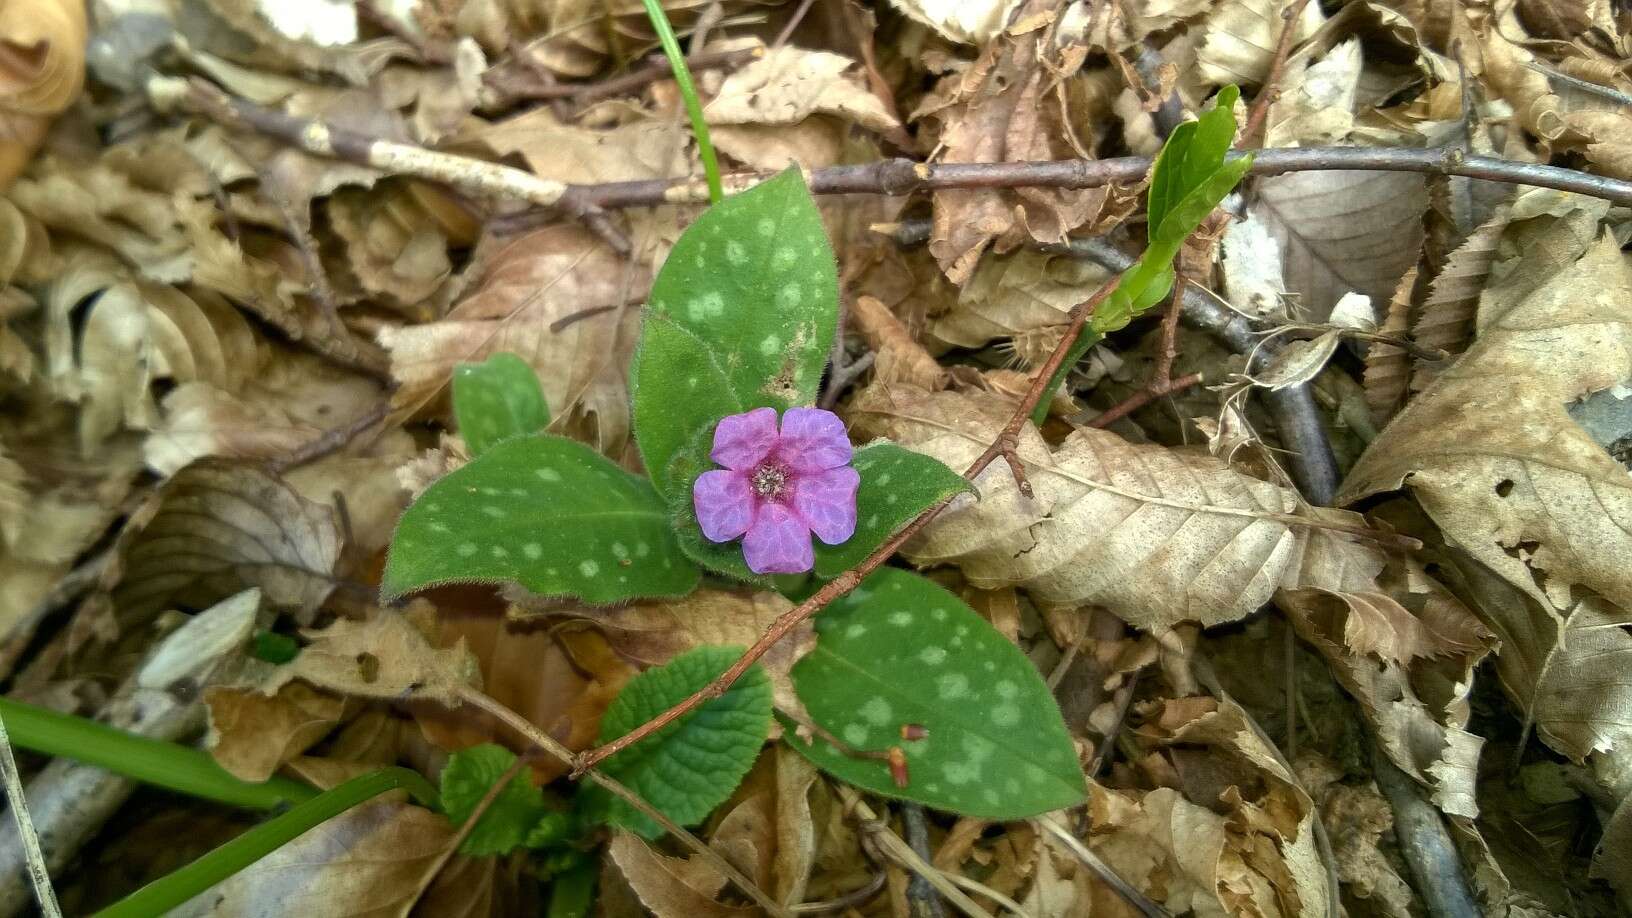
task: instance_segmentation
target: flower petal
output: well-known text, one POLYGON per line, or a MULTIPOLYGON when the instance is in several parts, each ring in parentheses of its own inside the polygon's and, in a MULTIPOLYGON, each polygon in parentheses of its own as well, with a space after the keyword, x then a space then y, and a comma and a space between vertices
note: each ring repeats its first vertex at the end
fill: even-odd
POLYGON ((727 470, 712 470, 699 475, 694 484, 694 507, 699 525, 705 537, 714 542, 726 542, 743 535, 753 522, 758 501, 745 474, 727 470))
POLYGON ((751 570, 759 574, 786 573, 799 573, 811 570, 815 564, 809 527, 788 507, 776 502, 765 502, 760 507, 743 543, 745 561, 751 570))
POLYGON ((851 461, 852 448, 842 420, 832 412, 814 408, 790 408, 782 415, 779 457, 797 472, 815 472, 845 466, 851 461))
POLYGON ((857 521, 857 491, 859 484, 859 474, 856 469, 847 466, 797 476, 794 482, 792 506, 812 531, 826 544, 835 545, 848 540, 854 533, 857 521))
POLYGON ((722 418, 715 429, 711 457, 717 463, 728 468, 744 472, 749 471, 775 448, 778 442, 776 412, 772 408, 764 407, 722 418))

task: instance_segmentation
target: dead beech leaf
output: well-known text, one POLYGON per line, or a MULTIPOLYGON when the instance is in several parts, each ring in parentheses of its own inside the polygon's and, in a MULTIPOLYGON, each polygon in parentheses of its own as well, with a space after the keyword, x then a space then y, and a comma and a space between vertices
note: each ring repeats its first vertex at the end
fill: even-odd
POLYGON ((1332 329, 1311 340, 1297 339, 1288 342, 1271 356, 1260 369, 1255 370, 1252 377, 1254 384, 1273 391, 1304 384, 1319 374, 1343 340, 1342 330, 1332 329))
POLYGON ((167 608, 203 608, 248 586, 259 586, 270 606, 304 616, 315 610, 333 587, 332 571, 339 554, 339 536, 331 511, 302 498, 283 480, 255 465, 208 458, 182 469, 162 488, 147 520, 136 519, 120 541, 125 574, 112 596, 122 623, 138 626, 167 608))
POLYGON ((789 46, 774 49, 727 77, 705 111, 712 135, 721 151, 757 169, 775 170, 794 164, 808 169, 833 165, 842 159, 851 124, 880 134, 901 130, 897 121, 856 73, 848 73, 856 62, 841 55, 789 46))
MULTIPOLYGON (((1632 377, 1632 326, 1623 307, 1632 297, 1632 272, 1613 237, 1605 235, 1565 268, 1535 277, 1516 271, 1487 291, 1478 339, 1397 416, 1355 465, 1338 496, 1341 503, 1406 486, 1454 545, 1524 598, 1499 599, 1494 585, 1482 591, 1481 611, 1503 642, 1497 666, 1505 687, 1551 745, 1578 760, 1595 751, 1623 757, 1632 745, 1632 694, 1621 683, 1588 676, 1632 661, 1632 638, 1619 629, 1632 605, 1632 482, 1625 469, 1569 417, 1567 404, 1632 377), (1557 695, 1565 669, 1596 691, 1577 691, 1566 711, 1557 695)), ((1559 221, 1549 234, 1574 236, 1568 221, 1559 221)))
MULTIPOLYGON (((418 891, 420 880, 453 841, 456 830, 445 817, 420 807, 390 800, 378 800, 362 804, 326 821, 275 850, 193 900, 174 914, 195 917, 267 918, 290 914, 324 915, 333 918, 380 918, 401 913, 418 891)), ((494 913, 495 860, 473 859, 455 855, 419 901, 419 912, 459 918, 476 918, 494 913)))
POLYGON ((916 341, 901 320, 881 300, 863 293, 851 303, 847 316, 852 327, 861 335, 875 355, 873 369, 875 377, 886 384, 903 383, 931 391, 944 388, 948 374, 925 348, 916 341))
POLYGON ((420 410, 446 386, 455 363, 479 361, 498 351, 515 352, 536 369, 554 420, 552 429, 578 432, 604 452, 618 455, 629 436, 627 365, 634 343, 632 326, 639 314, 626 300, 645 296, 649 275, 620 259, 603 241, 576 225, 559 225, 523 235, 495 254, 481 286, 438 322, 381 330, 380 339, 391 355, 392 373, 400 384, 392 403, 402 411, 420 410))
POLYGON ((1022 0, 893 0, 893 5, 909 17, 931 28, 947 39, 968 44, 984 45, 1001 33, 1022 0))
MULTIPOLYGON (((1448 256, 1444 265, 1431 283, 1428 295, 1411 328, 1412 339, 1422 346, 1443 351, 1450 355, 1460 354, 1472 342, 1480 294, 1497 259, 1498 245, 1511 217, 1511 208, 1503 205, 1448 256)), ((1439 368, 1428 363, 1419 363, 1411 376, 1411 390, 1422 391, 1432 381, 1439 368)))
MULTIPOLYGON (((549 618, 593 623, 616 653, 642 667, 659 665, 688 650, 705 645, 750 645, 780 616, 792 608, 792 603, 773 591, 750 592, 703 589, 673 601, 642 601, 622 606, 571 608, 537 613, 549 618)), ((815 634, 807 621, 774 647, 761 661, 772 681, 777 705, 796 710, 800 709, 789 675, 790 667, 815 646, 815 634)), ((521 613, 528 618, 534 613, 521 613)))
POLYGON ((323 630, 304 632, 309 641, 294 660, 278 668, 261 687, 270 694, 296 678, 340 694, 399 701, 426 700, 457 708, 460 691, 478 670, 462 642, 449 649, 433 648, 406 613, 377 608, 363 621, 341 618, 323 630))
POLYGON ((627 831, 617 830, 607 852, 644 906, 657 918, 744 918, 757 913, 757 909, 747 906, 727 906, 716 899, 727 881, 713 866, 695 855, 686 859, 674 858, 657 853, 640 837, 627 831))
POLYGON ((0 191, 7 187, 22 171, 45 134, 53 117, 67 108, 80 93, 84 80, 87 15, 85 5, 74 0, 28 0, 0 6, 0 48, 4 48, 6 64, 0 68, 0 191))
POLYGON ((810 805, 810 791, 819 774, 810 761, 786 746, 778 743, 762 754, 735 794, 719 811, 723 814, 712 833, 710 845, 780 903, 792 906, 804 901, 806 886, 815 862, 816 835, 810 805))
MULTIPOLYGON (((1381 341, 1372 341, 1364 356, 1365 366, 1362 380, 1366 401, 1374 423, 1381 426, 1396 412, 1406 397, 1412 366, 1412 357, 1404 347, 1381 341)), ((1379 333, 1386 336, 1403 339, 1407 336, 1413 310, 1412 302, 1419 272, 1414 267, 1405 274, 1388 304, 1379 333)))
POLYGON ((1421 221, 1428 204, 1425 178, 1403 173, 1324 171, 1290 174, 1263 179, 1258 186, 1258 198, 1251 211, 1281 244, 1288 291, 1301 296, 1305 321, 1323 321, 1341 296, 1351 290, 1367 295, 1375 302, 1386 302, 1403 274, 1418 259, 1423 233, 1421 221))
MULTIPOLYGON (((946 344, 975 349, 1002 338, 1023 338, 1036 333, 1062 328, 1069 320, 1070 310, 1086 299, 1112 275, 1109 271, 1089 260, 1042 253, 1029 249, 1002 256, 983 258, 949 310, 936 317, 929 327, 930 335, 946 344)), ((1016 341, 1017 354, 1021 351, 1020 341, 1016 341)), ((1052 331, 1056 341, 1061 331, 1052 331)))
MULTIPOLYGON (((1196 76, 1206 84, 1216 86, 1233 83, 1246 87, 1260 84, 1267 75, 1285 21, 1281 13, 1292 6, 1294 0, 1223 0, 1212 9, 1203 27, 1201 42, 1195 53, 1196 76)), ((1315 32, 1324 18, 1318 4, 1304 4, 1301 16, 1295 25, 1294 42, 1301 42, 1315 32)))
POLYGON ((323 737, 339 723, 345 708, 344 699, 299 682, 284 685, 270 697, 254 689, 241 689, 218 686, 207 689, 204 698, 209 714, 210 732, 206 743, 217 763, 238 778, 253 782, 264 781, 286 762, 300 754, 323 737))
MULTIPOLYGON (((1189 618, 1209 625, 1244 618, 1264 602, 1298 561, 1302 536, 1284 520, 1299 506, 1293 491, 1240 473, 1210 455, 1128 443, 1109 431, 1077 429, 1053 453, 1028 424, 1017 447, 1035 491, 1035 499, 1024 499, 1003 463, 991 465, 975 482, 981 497, 960 496, 904 548, 903 554, 917 565, 956 563, 976 587, 1023 586, 1036 601, 1049 606, 1103 605, 1137 627, 1159 629, 1189 618)), ((902 387, 868 387, 847 406, 846 415, 860 439, 883 436, 958 468, 964 468, 994 440, 1013 410, 1013 402, 989 393, 927 392, 902 387)))

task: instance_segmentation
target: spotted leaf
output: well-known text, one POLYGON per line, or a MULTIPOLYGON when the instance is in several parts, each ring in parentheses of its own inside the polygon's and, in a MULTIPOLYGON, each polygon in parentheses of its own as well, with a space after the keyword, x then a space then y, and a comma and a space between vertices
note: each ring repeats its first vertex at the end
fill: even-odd
MULTIPOLYGON (((696 825, 730 796, 754 762, 770 731, 773 687, 765 671, 756 664, 723 694, 604 762, 601 770, 628 786, 665 815, 681 825, 696 825)), ((703 646, 680 655, 665 664, 642 672, 626 684, 603 717, 599 742, 608 743, 650 720, 712 681, 739 657, 744 648, 729 646, 703 646)), ((631 829, 650 839, 663 832, 655 822, 597 786, 583 791, 591 818, 631 829)))
POLYGON ((536 435, 505 440, 432 485, 404 514, 393 537, 381 589, 386 600, 436 584, 513 581, 538 594, 574 596, 596 604, 639 597, 671 597, 686 594, 698 585, 699 571, 679 550, 664 506, 646 480, 629 474, 584 445, 559 437, 536 435))
POLYGON ((1025 655, 956 597, 916 574, 885 567, 815 617, 818 645, 791 670, 796 690, 812 721, 853 750, 879 755, 900 747, 907 765, 906 786, 898 786, 886 761, 842 751, 824 739, 801 740, 790 724, 787 741, 816 764, 844 781, 875 792, 978 818, 1017 819, 1078 804, 1085 798, 1085 783, 1072 743, 1052 694, 1025 655), (903 739, 907 727, 919 739, 903 739))
POLYGON ((819 214, 797 168, 730 197, 706 211, 679 238, 653 284, 642 339, 632 370, 636 436, 646 467, 661 491, 673 486, 665 473, 676 453, 725 414, 766 406, 781 409, 813 403, 834 336, 837 312, 837 280, 835 262, 819 214))
POLYGON ((452 379, 452 398, 459 431, 464 438, 472 455, 480 455, 494 444, 509 437, 537 433, 549 425, 550 415, 539 381, 532 367, 515 354, 500 351, 481 363, 463 363, 455 368, 452 379))
POLYGON ((850 539, 833 547, 817 542, 815 549, 815 571, 819 577, 831 578, 858 564, 887 539, 927 508, 960 491, 972 489, 969 483, 953 470, 934 458, 888 443, 876 443, 857 450, 852 463, 862 477, 857 496, 858 513, 856 530, 850 539))

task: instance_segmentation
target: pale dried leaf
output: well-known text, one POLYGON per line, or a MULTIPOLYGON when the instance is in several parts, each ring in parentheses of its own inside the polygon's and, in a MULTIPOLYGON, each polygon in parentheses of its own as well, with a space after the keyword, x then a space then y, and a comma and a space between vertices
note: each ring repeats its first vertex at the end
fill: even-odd
POLYGON ((400 383, 392 404, 407 412, 422 408, 444 389, 457 362, 478 362, 495 352, 515 352, 536 369, 554 419, 553 429, 580 432, 603 451, 617 456, 629 436, 627 363, 635 341, 632 326, 640 312, 625 301, 646 295, 649 275, 619 258, 604 242, 578 226, 561 224, 521 236, 495 255, 481 286, 441 320, 423 325, 381 329, 380 340, 391 354, 392 374, 400 383))
POLYGON ((1242 219, 1231 222, 1225 229, 1221 245, 1225 297, 1232 307, 1251 316, 1276 316, 1282 314, 1286 293, 1280 243, 1271 235, 1265 221, 1256 213, 1250 212, 1242 219))
POLYGON ((727 77, 705 111, 719 150, 757 169, 781 169, 793 163, 811 169, 839 162, 851 124, 879 133, 899 130, 898 122, 876 95, 867 89, 860 75, 848 72, 856 62, 834 53, 782 46, 727 77))
MULTIPOLYGON (((1451 253, 1430 286, 1428 295, 1411 326, 1412 340, 1425 347, 1435 348, 1454 356, 1464 351, 1472 340, 1480 296, 1498 254, 1498 245, 1510 219, 1510 209, 1504 205, 1451 253)), ((1419 363, 1411 377, 1411 388, 1417 392, 1425 389, 1440 369, 1432 364, 1419 363)))
POLYGON ((299 755, 327 734, 339 723, 345 707, 344 699, 299 682, 291 682, 270 696, 253 689, 215 687, 205 690, 204 699, 208 709, 210 730, 206 744, 218 764, 238 778, 253 782, 264 781, 291 759, 299 755))
POLYGON ((1088 260, 1024 250, 1006 256, 983 259, 958 296, 951 309, 935 319, 928 330, 933 337, 950 345, 976 349, 998 339, 1021 337, 1040 330, 1060 328, 1068 322, 1070 309, 1084 301, 1112 275, 1109 271, 1088 260))
POLYGON ((433 648, 409 617, 392 610, 376 609, 366 620, 339 619, 323 630, 305 632, 309 642, 294 660, 280 667, 261 687, 270 694, 296 678, 341 694, 400 701, 427 700, 457 708, 460 691, 477 671, 473 660, 461 641, 448 649, 433 648))
MULTIPOLYGON (((1366 352, 1363 382, 1367 402, 1374 423, 1380 427, 1396 412, 1405 399, 1411 371, 1411 356, 1402 346, 1374 340, 1366 352)), ((1412 309, 1411 302, 1417 279, 1417 271, 1414 267, 1402 279, 1394 295, 1390 298, 1380 334, 1403 339, 1408 333, 1412 309)))
POLYGON ((1291 340, 1278 350, 1252 374, 1255 385, 1274 391, 1307 383, 1315 377, 1335 353, 1343 338, 1342 332, 1336 329, 1325 332, 1311 340, 1299 339, 1291 340))
MULTIPOLYGON (((1299 505, 1289 489, 1240 474, 1215 457, 1129 443, 1107 430, 1075 430, 1054 453, 1028 425, 1017 446, 1037 497, 1023 498, 1004 462, 993 463, 975 482, 980 497, 960 496, 904 548, 904 555, 917 564, 957 563, 971 583, 982 588, 1022 585, 1037 601, 1051 606, 1104 605, 1139 628, 1161 628, 1186 619, 1211 624, 1243 618, 1263 603, 1297 562, 1301 537, 1286 519, 1299 505)), ((1013 410, 1012 402, 989 393, 927 392, 900 387, 869 387, 846 408, 855 434, 863 438, 883 436, 958 468, 964 468, 992 442, 1013 410)))
MULTIPOLYGON (((1266 76, 1285 21, 1281 12, 1291 7, 1294 0, 1222 0, 1210 13, 1203 28, 1203 36, 1195 56, 1196 74, 1205 84, 1218 85, 1234 83, 1244 87, 1260 84, 1266 76)), ((1314 33, 1324 19, 1318 4, 1307 3, 1296 25, 1295 40, 1300 42, 1314 33)))
POLYGON ((79 94, 84 81, 87 28, 87 6, 74 0, 35 0, 0 6, 0 44, 8 49, 6 64, 0 71, 0 189, 4 189, 20 174, 50 125, 51 118, 68 107, 79 94))
POLYGON ((608 849, 610 860, 617 865, 641 902, 657 918, 743 918, 757 913, 757 909, 745 906, 727 906, 716 899, 727 880, 709 863, 696 855, 686 859, 669 857, 655 852, 640 836, 618 829, 608 849))
POLYGON ((1376 172, 1315 171, 1271 177, 1260 182, 1252 212, 1264 221, 1282 249, 1288 291, 1301 297, 1306 320, 1323 321, 1340 297, 1351 290, 1368 295, 1375 302, 1386 302, 1407 269, 1417 261, 1423 236, 1422 216, 1428 204, 1425 178, 1418 175, 1376 172))
MULTIPOLYGON (((1566 406, 1585 394, 1612 387, 1632 377, 1632 329, 1623 306, 1632 298, 1632 272, 1613 238, 1605 235, 1570 266, 1497 297, 1480 313, 1481 334, 1470 348, 1400 413, 1355 465, 1338 498, 1345 502, 1406 485, 1455 546, 1521 593, 1525 602, 1483 603, 1483 612, 1504 643, 1498 667, 1505 685, 1551 743, 1573 757, 1612 750, 1622 758, 1632 739, 1632 693, 1591 676, 1579 682, 1599 690, 1578 693, 1569 712, 1548 710, 1542 690, 1567 670, 1599 672, 1632 655, 1632 642, 1621 628, 1632 603, 1632 477, 1567 414, 1566 406)), ((1552 230, 1574 238, 1567 221, 1552 230)))
POLYGON ((780 903, 796 905, 805 899, 804 893, 815 861, 816 835, 809 794, 819 775, 815 767, 807 758, 779 743, 762 755, 733 798, 741 802, 721 806, 721 816, 711 836, 710 845, 780 903))
POLYGON ((1003 31, 1013 12, 1023 0, 892 0, 893 4, 909 17, 933 29, 944 37, 953 41, 979 45, 984 45, 1003 31))
POLYGON ((915 340, 900 319, 882 301, 863 293, 851 303, 847 316, 850 326, 858 332, 875 355, 873 367, 875 378, 887 384, 902 383, 932 391, 944 388, 948 374, 927 350, 915 340))

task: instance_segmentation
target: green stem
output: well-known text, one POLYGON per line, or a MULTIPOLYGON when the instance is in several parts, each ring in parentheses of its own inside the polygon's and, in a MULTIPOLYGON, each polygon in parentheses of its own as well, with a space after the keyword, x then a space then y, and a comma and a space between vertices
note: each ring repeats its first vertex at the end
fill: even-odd
POLYGON ((591 911, 599 870, 594 862, 588 862, 557 875, 553 880, 546 914, 548 918, 586 918, 591 911))
POLYGON ((221 768, 209 754, 190 747, 140 737, 88 719, 61 713, 0 697, 0 711, 16 746, 93 765, 132 779, 196 797, 247 808, 267 810, 312 799, 318 792, 304 783, 277 776, 259 784, 240 780, 221 768))
POLYGON ((659 0, 643 0, 646 12, 656 32, 663 50, 671 65, 677 86, 685 104, 698 145, 708 187, 711 204, 717 204, 723 199, 723 189, 718 162, 696 89, 678 40, 659 0))
POLYGON ((360 776, 299 804, 283 814, 250 829, 184 867, 154 881, 96 914, 93 918, 145 918, 165 914, 313 828, 359 804, 392 789, 405 788, 418 802, 433 808, 441 808, 437 792, 419 773, 395 766, 360 776))

